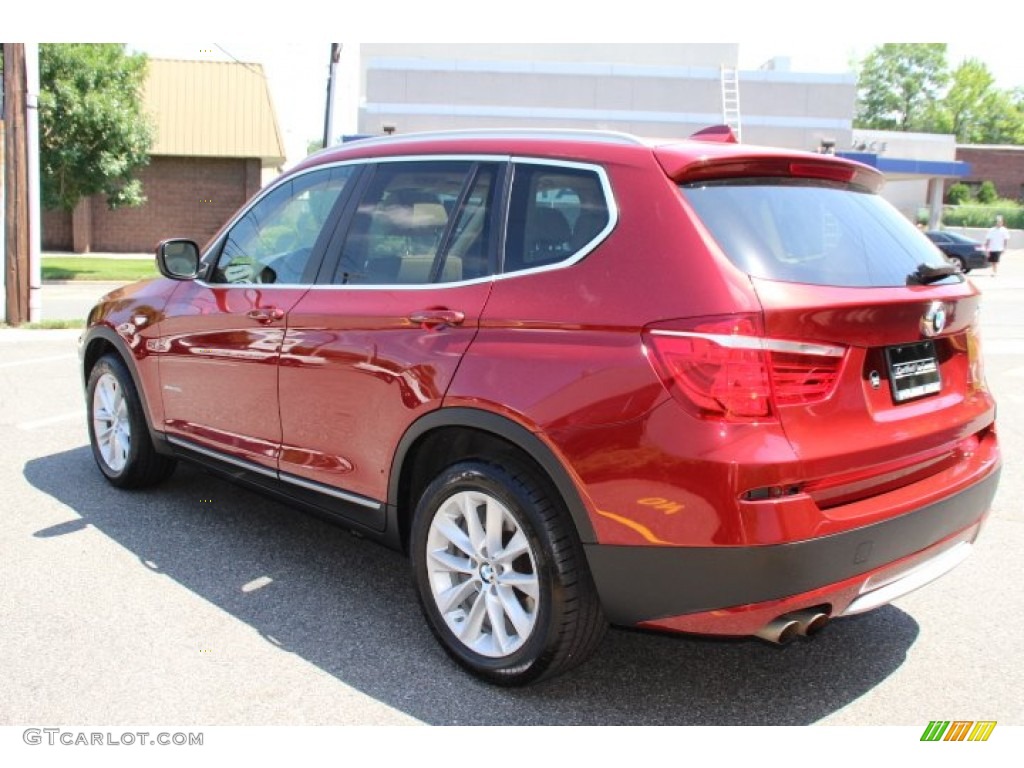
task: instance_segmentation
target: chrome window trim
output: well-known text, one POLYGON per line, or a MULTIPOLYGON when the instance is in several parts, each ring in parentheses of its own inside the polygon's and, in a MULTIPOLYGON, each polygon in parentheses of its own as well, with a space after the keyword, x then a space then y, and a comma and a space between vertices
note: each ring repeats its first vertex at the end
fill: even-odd
MULTIPOLYGON (((449 154, 437 155, 419 154, 358 158, 317 165, 287 178, 292 179, 309 172, 340 166, 388 162, 456 161, 517 163, 567 168, 595 172, 598 176, 608 209, 609 221, 597 235, 568 258, 558 262, 537 267, 460 281, 417 284, 363 284, 355 285, 288 283, 212 283, 199 279, 195 281, 205 287, 224 289, 251 289, 256 285, 262 290, 303 288, 316 291, 329 290, 385 290, 411 291, 434 290, 482 284, 500 280, 513 279, 566 268, 574 265, 591 253, 611 234, 619 220, 619 209, 605 168, 598 164, 533 156, 474 154, 461 155, 449 154)), ((225 233, 266 194, 270 193, 278 184, 273 182, 235 216, 224 229, 225 233)), ((219 238, 211 250, 221 242, 219 238)))
POLYGON ((508 154, 458 154, 446 153, 444 154, 389 155, 378 157, 355 158, 341 162, 340 164, 358 163, 362 164, 369 163, 396 162, 452 162, 456 161, 472 163, 477 162, 492 162, 507 163, 512 157, 508 154))
MULTIPOLYGON (((511 161, 513 163, 559 167, 595 172, 599 179, 609 215, 609 220, 604 228, 572 255, 561 261, 538 267, 500 274, 495 277, 498 279, 509 278, 542 273, 569 267, 581 261, 608 237, 617 224, 619 217, 618 207, 605 168, 600 165, 577 161, 568 161, 527 156, 512 156, 511 161)), ((507 241, 507 223, 505 237, 507 241)))

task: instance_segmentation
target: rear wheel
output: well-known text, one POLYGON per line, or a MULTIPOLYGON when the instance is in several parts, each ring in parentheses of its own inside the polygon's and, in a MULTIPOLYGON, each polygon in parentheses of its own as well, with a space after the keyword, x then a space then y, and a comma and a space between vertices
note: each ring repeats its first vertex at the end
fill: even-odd
POLYGON ((475 675, 503 685, 520 685, 566 671, 591 655, 604 635, 605 622, 580 545, 560 506, 528 472, 468 460, 445 469, 426 489, 418 506, 411 534, 412 567, 420 601, 430 626, 450 656, 475 675))
POLYGON ((91 447, 96 464, 109 482, 118 487, 137 488, 153 485, 166 478, 174 470, 175 460, 157 453, 152 443, 140 398, 128 370, 119 357, 108 353, 97 362, 90 373, 87 390, 88 424, 91 447))

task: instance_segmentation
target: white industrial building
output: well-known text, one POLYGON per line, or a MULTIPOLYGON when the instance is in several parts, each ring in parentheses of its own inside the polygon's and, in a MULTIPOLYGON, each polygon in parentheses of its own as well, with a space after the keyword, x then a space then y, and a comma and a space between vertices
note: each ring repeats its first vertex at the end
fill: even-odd
POLYGON ((890 178, 886 196, 910 218, 924 205, 931 205, 937 222, 944 178, 964 176, 967 166, 955 162, 955 142, 952 137, 855 131, 856 75, 792 72, 785 57, 776 57, 755 70, 738 70, 739 43, 579 44, 418 44, 363 44, 360 49, 361 89, 358 125, 361 134, 479 128, 550 127, 615 130, 651 137, 682 138, 710 125, 728 123, 743 143, 846 154, 879 168, 890 178))

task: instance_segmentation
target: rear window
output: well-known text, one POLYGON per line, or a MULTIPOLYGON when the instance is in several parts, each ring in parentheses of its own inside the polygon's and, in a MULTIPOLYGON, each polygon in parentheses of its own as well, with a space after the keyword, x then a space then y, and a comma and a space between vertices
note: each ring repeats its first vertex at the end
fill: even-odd
MULTIPOLYGON (((877 195, 834 183, 784 179, 753 179, 681 185, 681 192, 733 264, 752 276, 765 279, 831 286, 868 287, 902 286, 922 263, 935 268, 949 265, 939 251, 889 203, 877 195)), ((956 282, 962 278, 953 275, 942 282, 956 282)))

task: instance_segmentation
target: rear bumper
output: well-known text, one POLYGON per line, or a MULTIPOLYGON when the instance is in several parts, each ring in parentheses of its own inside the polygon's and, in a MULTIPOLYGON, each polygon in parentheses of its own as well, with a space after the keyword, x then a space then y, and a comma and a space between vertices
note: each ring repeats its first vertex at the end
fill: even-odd
POLYGON ((822 537, 777 545, 746 547, 668 547, 585 545, 587 558, 607 615, 613 623, 719 634, 747 634, 740 625, 725 619, 725 613, 749 613, 751 627, 756 625, 757 604, 767 603, 766 612, 785 605, 784 611, 810 605, 829 605, 834 616, 844 612, 864 591, 865 605, 868 593, 892 583, 911 566, 966 538, 972 541, 990 507, 998 484, 998 465, 977 483, 951 496, 911 512, 870 525, 822 537), (686 621, 683 616, 715 612, 722 616, 720 630, 712 617, 702 617, 698 622, 686 621))

